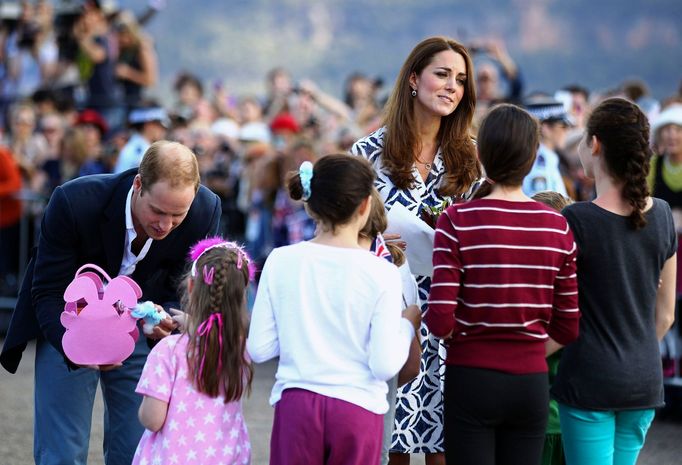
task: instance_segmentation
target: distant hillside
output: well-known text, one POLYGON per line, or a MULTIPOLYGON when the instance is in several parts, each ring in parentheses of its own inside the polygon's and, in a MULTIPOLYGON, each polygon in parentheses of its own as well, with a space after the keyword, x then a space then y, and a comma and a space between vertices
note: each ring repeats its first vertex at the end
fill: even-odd
MULTIPOLYGON (((251 0, 168 0, 168 6, 150 23, 149 30, 156 39, 163 81, 158 92, 167 95, 173 75, 180 69, 192 70, 208 81, 221 77, 235 92, 261 93, 265 72, 276 64, 288 67, 296 78, 310 77, 320 83, 325 90, 340 96, 345 77, 353 70, 383 77, 390 84, 405 57, 415 43, 429 35, 448 35, 465 42, 488 36, 503 38, 526 78, 526 90, 552 91, 568 83, 580 83, 595 91, 615 86, 628 77, 641 77, 648 83, 655 97, 662 98, 676 92, 682 80, 682 1, 678 0, 563 0, 480 0, 476 2, 421 0, 251 0)), ((122 6, 139 9, 142 1, 120 0, 122 6)))

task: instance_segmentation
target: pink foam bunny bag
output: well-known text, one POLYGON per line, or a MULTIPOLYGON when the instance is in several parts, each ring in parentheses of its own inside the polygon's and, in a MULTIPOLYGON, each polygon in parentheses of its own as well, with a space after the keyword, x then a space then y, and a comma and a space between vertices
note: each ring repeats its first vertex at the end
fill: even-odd
POLYGON ((136 326, 137 319, 131 316, 129 309, 135 307, 142 294, 140 287, 129 277, 121 276, 111 279, 99 266, 87 264, 78 269, 73 280, 64 292, 65 308, 61 315, 60 320, 66 331, 62 339, 62 343, 65 354, 76 365, 104 365, 121 363, 132 354, 138 334, 136 326), (107 280, 106 286, 99 275, 93 272, 82 272, 86 268, 96 269, 107 280))

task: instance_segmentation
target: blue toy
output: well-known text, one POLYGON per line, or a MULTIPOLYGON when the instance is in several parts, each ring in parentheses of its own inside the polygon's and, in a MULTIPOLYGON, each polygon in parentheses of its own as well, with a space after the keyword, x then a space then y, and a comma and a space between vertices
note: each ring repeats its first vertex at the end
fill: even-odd
POLYGON ((164 319, 170 315, 163 310, 159 311, 152 301, 146 301, 137 304, 137 305, 131 312, 132 317, 144 320, 143 331, 147 335, 153 333, 153 328, 159 324, 164 319))

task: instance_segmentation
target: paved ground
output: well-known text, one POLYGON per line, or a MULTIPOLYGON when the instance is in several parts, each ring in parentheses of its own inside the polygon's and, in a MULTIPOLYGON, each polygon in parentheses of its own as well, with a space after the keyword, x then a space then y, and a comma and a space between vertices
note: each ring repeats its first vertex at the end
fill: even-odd
MULTIPOLYGON (((33 416, 32 406, 33 386, 33 368, 32 364, 34 348, 31 344, 17 374, 12 376, 0 368, 0 465, 22 465, 32 463, 32 438, 33 416)), ((267 464, 269 438, 273 411, 267 401, 274 377, 275 363, 270 363, 257 367, 253 393, 245 403, 245 415, 252 440, 254 465, 267 464)), ((650 431, 646 445, 640 457, 638 465, 682 465, 682 422, 672 422, 656 420, 650 431)), ((101 450, 102 436, 101 420, 102 416, 102 402, 98 399, 93 417, 93 432, 90 445, 89 465, 103 465, 101 450)), ((422 457, 414 457, 413 464, 423 465, 422 457)))

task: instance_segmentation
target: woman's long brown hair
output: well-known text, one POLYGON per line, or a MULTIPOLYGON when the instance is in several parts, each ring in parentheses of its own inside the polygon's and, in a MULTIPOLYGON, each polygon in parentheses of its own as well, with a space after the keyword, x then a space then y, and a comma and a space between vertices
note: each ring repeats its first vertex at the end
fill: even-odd
POLYGON ((466 65, 466 86, 462 99, 453 113, 442 118, 437 138, 437 142, 444 160, 445 174, 439 189, 441 195, 458 195, 466 192, 474 181, 480 176, 481 172, 470 130, 475 108, 476 95, 473 74, 473 63, 465 47, 453 40, 445 37, 432 37, 420 42, 411 52, 402 67, 386 107, 384 123, 387 129, 384 138, 384 150, 382 156, 382 162, 395 186, 401 189, 408 189, 414 186, 413 168, 415 155, 422 147, 418 136, 414 113, 414 99, 411 95, 410 76, 414 73, 418 76, 432 60, 436 54, 446 50, 452 50, 464 58, 466 65))

